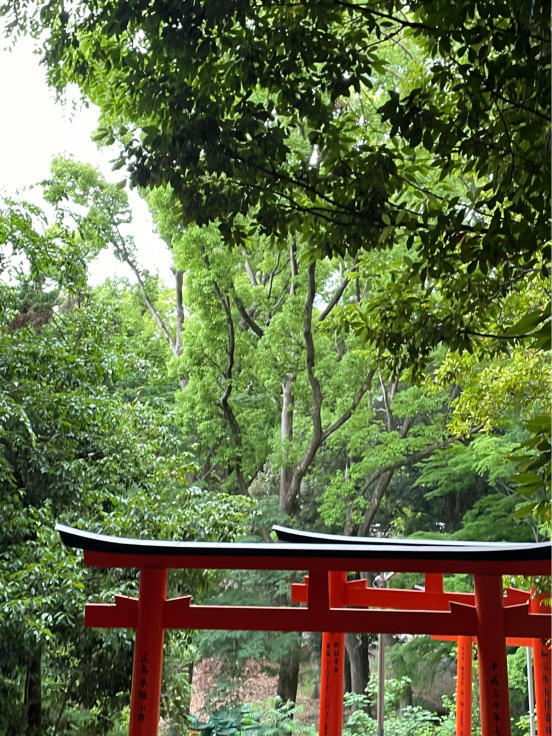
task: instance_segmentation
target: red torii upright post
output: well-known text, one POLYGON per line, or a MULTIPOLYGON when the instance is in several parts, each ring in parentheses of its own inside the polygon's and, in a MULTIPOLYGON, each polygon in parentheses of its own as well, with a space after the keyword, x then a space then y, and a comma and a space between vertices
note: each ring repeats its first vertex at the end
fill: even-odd
POLYGON ((157 734, 160 711, 160 703, 165 624, 163 610, 166 601, 168 569, 141 569, 136 629, 131 693, 129 734, 157 734))
MULTIPOLYGON (((341 733, 343 718, 344 671, 345 657, 345 633, 335 633, 323 632, 322 636, 319 717, 319 736, 335 736, 341 733)), ((329 602, 331 607, 341 608, 345 607, 345 589, 347 573, 342 571, 338 572, 329 571, 328 575, 329 581, 329 602)))
POLYGON ((485 575, 478 573, 474 575, 475 602, 477 617, 477 632, 480 697, 480 710, 482 726, 482 736, 510 734, 510 718, 507 665, 505 646, 506 636, 504 616, 504 608, 502 604, 502 577, 498 575, 485 575))
MULTIPOLYGON (((551 667, 550 632, 548 638, 533 638, 533 663, 536 682, 540 684, 536 688, 537 732, 538 736, 550 736, 552 732, 551 687, 551 667)), ((537 612, 550 612, 550 606, 545 606, 543 595, 531 600, 530 610, 537 612)))
POLYGON ((466 636, 458 636, 456 699, 456 736, 471 736, 472 698, 472 637, 466 636))
MULTIPOLYGON (((505 636, 524 636, 545 639, 549 636, 551 614, 529 611, 529 605, 502 607, 501 579, 502 573, 541 575, 550 574, 550 544, 455 546, 433 543, 349 544, 285 543, 275 544, 174 542, 115 538, 57 525, 65 545, 84 550, 85 564, 98 567, 138 568, 140 572, 139 599, 116 595, 115 604, 87 604, 84 623, 89 626, 133 628, 137 630, 131 701, 130 736, 157 736, 160 698, 164 630, 168 628, 205 629, 435 634, 442 636, 464 635, 477 637, 479 647, 483 637, 490 634, 490 642, 485 642, 481 698, 487 700, 481 736, 510 736, 507 681, 502 674, 505 669, 505 636), (383 570, 402 572, 471 572, 480 576, 476 592, 476 607, 452 601, 429 610, 386 610, 370 608, 348 608, 330 595, 330 573, 353 571, 379 571, 383 570), (307 607, 223 606, 192 605, 190 596, 166 600, 166 571, 174 568, 203 569, 308 570, 307 607), (490 631, 485 618, 485 604, 501 619, 499 634, 490 631)), ((390 605, 388 598, 376 605, 390 605)), ((392 588, 379 593, 395 594, 392 588)), ((327 736, 339 736, 337 730, 327 736)))

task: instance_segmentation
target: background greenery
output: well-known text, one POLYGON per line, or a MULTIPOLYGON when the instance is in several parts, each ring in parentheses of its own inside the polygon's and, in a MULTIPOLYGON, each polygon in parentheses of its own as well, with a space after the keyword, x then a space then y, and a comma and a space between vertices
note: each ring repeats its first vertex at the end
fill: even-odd
MULTIPOLYGON (((87 631, 82 628, 83 600, 136 589, 133 573, 85 571, 51 531, 56 520, 116 534, 184 539, 269 538, 272 523, 352 534, 451 536, 464 539, 528 541, 546 538, 550 533, 549 30, 547 6, 541 2, 368 2, 270 3, 100 0, 94 4, 13 0, 0 6, 10 39, 25 32, 40 40, 43 64, 60 97, 69 83, 102 108, 97 143, 116 145, 120 184, 108 183, 97 171, 68 157, 55 159, 43 191, 44 210, 13 196, 0 207, 0 511, 0 731, 9 735, 121 732, 127 710, 132 646, 127 632, 87 631), (131 219, 125 185, 138 186, 151 207, 156 229, 172 254, 174 283, 168 286, 144 271, 125 227, 131 219), (86 267, 105 248, 129 266, 134 277, 89 287, 86 267)), ((180 729, 187 718, 190 676, 197 658, 214 651, 238 667, 249 658, 268 658, 279 673, 277 695, 295 701, 300 669, 307 666, 299 636, 179 634, 169 639, 162 712, 180 729)), ((454 651, 419 638, 390 649, 389 674, 408 685, 390 707, 435 735, 446 725, 451 704, 427 703, 415 686, 432 678, 421 665, 453 669, 454 651), (422 707, 438 710, 445 721, 430 723, 422 707)), ((195 572, 172 578, 173 592, 192 591, 196 599, 234 600, 238 593, 271 603, 286 599, 290 579, 282 574, 270 582, 195 572)), ((363 700, 370 673, 371 637, 347 637, 349 685, 358 699, 348 728, 370 730, 370 702, 363 700)), ((512 659, 516 715, 525 709, 519 661, 512 659)), ((456 577, 448 584, 464 590, 470 582, 456 577)), ((267 718, 286 721, 282 709, 267 718)))

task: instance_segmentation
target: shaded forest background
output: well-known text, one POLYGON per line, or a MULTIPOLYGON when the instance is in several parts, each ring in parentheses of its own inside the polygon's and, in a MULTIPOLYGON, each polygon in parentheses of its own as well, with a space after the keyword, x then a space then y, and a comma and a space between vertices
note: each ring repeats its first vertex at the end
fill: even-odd
MULTIPOLYGON (((0 732, 9 734, 119 733, 128 701, 132 646, 129 632, 84 630, 81 613, 87 596, 106 600, 137 587, 134 573, 84 570, 80 559, 62 549, 53 528, 56 520, 112 534, 198 540, 269 539, 272 523, 347 534, 522 541, 545 539, 550 533, 549 20, 545 2, 327 2, 287 4, 100 0, 92 5, 12 1, 0 7, 10 40, 27 33, 40 41, 44 66, 61 99, 68 84, 102 109, 96 142, 115 147, 121 182, 113 184, 84 162, 58 157, 42 187, 43 208, 14 195, 0 204, 0 483, 2 489, 0 543, 0 732), (127 185, 138 187, 151 208, 156 230, 172 254, 174 283, 166 285, 142 269, 129 230, 127 185), (105 248, 130 267, 135 278, 88 285, 87 266, 105 248)), ((300 669, 320 644, 297 636, 176 632, 168 639, 163 709, 177 727, 186 721, 194 662, 215 652, 238 679, 242 663, 262 658, 277 673, 277 695, 295 702, 300 669)), ((266 579, 191 571, 172 578, 173 592, 205 600, 273 602, 288 599, 289 574, 266 579)), ((426 682, 452 663, 453 649, 418 638, 390 649, 392 676, 426 682)), ((361 695, 369 682, 371 638, 348 636, 348 688, 361 695)), ((423 702, 422 695, 405 684, 396 704, 423 702)), ((448 584, 462 590, 470 582, 457 577, 448 584)), ((402 576, 392 584, 414 585, 402 576)))

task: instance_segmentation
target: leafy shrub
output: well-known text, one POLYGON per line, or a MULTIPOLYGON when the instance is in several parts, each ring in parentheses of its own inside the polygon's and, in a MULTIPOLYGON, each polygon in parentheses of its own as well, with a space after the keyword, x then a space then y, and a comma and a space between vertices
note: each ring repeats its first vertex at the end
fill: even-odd
MULTIPOLYGON (((314 726, 303 723, 295 717, 301 711, 290 702, 283 703, 277 698, 273 702, 253 705, 247 705, 213 714, 207 723, 201 723, 194 718, 189 726, 203 736, 289 736, 315 736, 318 732, 314 726)), ((453 701, 445 697, 444 703, 449 712, 444 718, 419 706, 406 706, 398 712, 394 709, 408 683, 408 678, 386 681, 386 705, 388 709, 385 721, 385 736, 455 736, 455 710, 453 701)), ((366 711, 367 707, 374 702, 373 684, 366 694, 346 693, 344 699, 345 708, 353 710, 344 724, 343 736, 377 736, 377 723, 366 711)))

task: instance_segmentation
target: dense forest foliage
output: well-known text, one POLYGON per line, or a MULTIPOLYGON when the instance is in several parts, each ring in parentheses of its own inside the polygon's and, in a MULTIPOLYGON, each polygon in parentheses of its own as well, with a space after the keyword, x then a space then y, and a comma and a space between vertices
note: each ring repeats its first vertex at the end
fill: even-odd
MULTIPOLYGON (((116 147, 117 184, 87 165, 68 157, 54 159, 49 180, 41 182, 42 208, 13 195, 0 203, 0 581, 0 732, 11 735, 124 733, 132 654, 130 632, 84 630, 81 613, 87 596, 108 600, 137 586, 133 572, 98 573, 62 548, 52 528, 56 521, 127 536, 214 540, 269 539, 272 523, 357 535, 445 535, 459 539, 534 541, 550 534, 550 285, 549 276, 550 118, 550 32, 545 2, 402 0, 257 3, 242 1, 99 0, 93 4, 12 0, 0 5, 9 39, 28 33, 40 41, 43 65, 59 95, 74 84, 101 112, 97 143, 116 147), (172 255, 173 283, 166 285, 143 269, 131 236, 126 184, 137 187, 150 206, 157 232, 172 255), (105 248, 130 267, 133 279, 109 279, 94 288, 87 283, 88 265, 105 248)), ((306 643, 300 636, 179 633, 167 643, 163 712, 178 730, 186 721, 194 662, 214 652, 240 670, 240 663, 263 657, 278 674, 277 695, 295 702, 306 643)), ((453 647, 418 638, 390 649, 389 672, 403 685, 390 707, 433 707, 422 691, 453 658, 453 647)), ((196 600, 286 600, 291 577, 281 574, 270 581, 190 572, 171 579, 175 592, 192 591, 196 600)), ((358 711, 368 716, 371 637, 347 636, 348 684, 358 711)), ((307 644, 315 660, 319 643, 314 636, 307 644)), ((469 583, 459 577, 448 582, 461 590, 469 583)))

